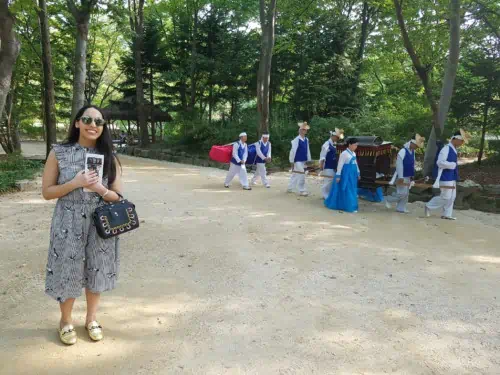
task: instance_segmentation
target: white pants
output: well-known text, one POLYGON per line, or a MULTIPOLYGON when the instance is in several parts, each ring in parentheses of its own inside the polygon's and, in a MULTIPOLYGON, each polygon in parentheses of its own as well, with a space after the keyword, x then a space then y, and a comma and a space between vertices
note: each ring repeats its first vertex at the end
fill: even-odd
MULTIPOLYGON (((409 186, 406 186, 396 185, 396 192, 389 196, 386 196, 386 200, 391 203, 397 203, 396 211, 405 212, 407 206, 409 195, 409 190, 410 192, 409 186)), ((403 179, 405 184, 409 184, 410 182, 410 178, 405 178, 403 179)))
POLYGON ((442 215, 448 217, 452 217, 453 212, 453 208, 454 202, 456 198, 456 181, 440 181, 440 186, 455 186, 455 189, 441 189, 440 196, 433 197, 426 205, 428 209, 433 210, 442 208, 442 215))
POLYGON ((269 186, 269 182, 267 178, 267 172, 265 163, 256 163, 256 170, 254 175, 251 181, 252 184, 256 183, 256 182, 259 176, 260 177, 264 186, 269 186))
MULTIPOLYGON (((323 184, 321 190, 324 199, 327 199, 330 193, 331 188, 333 183, 333 178, 324 178, 323 184)), ((336 172, 332 169, 324 169, 321 173, 323 177, 324 176, 334 177, 336 172)))
MULTIPOLYGON (((305 184, 305 174, 297 173, 292 173, 288 187, 288 190, 294 191, 298 183, 299 193, 307 192, 307 190, 305 184)), ((295 161, 293 170, 299 172, 304 172, 305 170, 305 162, 296 162, 295 161)))
POLYGON ((236 165, 232 163, 230 163, 230 167, 227 176, 225 180, 225 185, 229 185, 233 179, 236 175, 239 175, 240 182, 243 187, 248 187, 248 179, 246 167, 243 165, 236 165))

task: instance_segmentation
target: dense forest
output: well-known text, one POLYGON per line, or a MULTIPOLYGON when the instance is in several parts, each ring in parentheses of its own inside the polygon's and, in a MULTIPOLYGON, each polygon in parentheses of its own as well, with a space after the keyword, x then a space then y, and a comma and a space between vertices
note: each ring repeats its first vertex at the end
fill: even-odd
POLYGON ((312 124, 310 139, 316 146, 328 138, 328 131, 337 127, 352 135, 375 134, 400 145, 417 131, 428 139, 427 157, 434 159, 434 139, 443 139, 459 126, 474 134, 474 141, 465 149, 482 159, 485 152, 493 152, 495 142, 487 142, 500 135, 500 3, 496 0, 258 0, 108 0, 0 0, 0 143, 7 153, 18 151, 21 138, 44 138, 49 145, 64 137, 64 131, 76 110, 87 102, 108 109, 114 136, 121 130, 130 133, 142 146, 172 144, 204 152, 213 144, 230 142, 244 129, 253 140, 262 132, 269 130, 276 156, 285 155, 297 130, 296 121, 306 120, 312 124))

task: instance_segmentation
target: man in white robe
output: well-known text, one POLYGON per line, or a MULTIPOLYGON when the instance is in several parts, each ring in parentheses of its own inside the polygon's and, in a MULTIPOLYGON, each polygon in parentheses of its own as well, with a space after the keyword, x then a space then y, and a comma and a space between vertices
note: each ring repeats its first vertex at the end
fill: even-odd
POLYGON ((457 149, 469 140, 470 134, 461 129, 452 136, 449 144, 443 147, 439 154, 437 161, 438 173, 436 180, 433 186, 435 188, 440 188, 441 191, 440 196, 433 197, 425 206, 425 216, 430 217, 430 210, 442 209, 442 219, 457 220, 453 215, 453 207, 456 196, 457 183, 459 178, 458 173, 458 154, 457 149))
POLYGON ((310 127, 307 122, 298 123, 299 129, 299 134, 291 143, 291 148, 289 158, 292 168, 292 173, 287 192, 292 194, 298 184, 300 196, 309 196, 305 183, 306 163, 311 162, 312 160, 310 152, 309 141, 306 136, 310 127))
POLYGON ((252 190, 249 186, 247 172, 245 164, 248 156, 248 148, 246 143, 247 139, 247 134, 244 132, 239 135, 240 140, 233 144, 232 158, 230 163, 230 167, 224 184, 225 188, 229 188, 231 182, 236 175, 239 175, 240 183, 244 190, 252 190))
POLYGON ((398 153, 396 163, 396 171, 390 183, 392 185, 396 184, 396 192, 389 196, 385 196, 385 204, 388 209, 391 209, 391 203, 397 203, 396 211, 400 213, 409 213, 407 207, 410 189, 412 184, 412 179, 415 175, 415 152, 417 148, 423 147, 425 139, 418 134, 415 137, 405 144, 403 148, 398 153))
POLYGON ((257 153, 256 162, 256 170, 251 182, 252 185, 255 185, 258 178, 260 177, 263 184, 266 188, 270 188, 269 182, 267 178, 267 174, 266 163, 269 163, 271 160, 271 142, 269 142, 269 134, 262 134, 261 140, 255 143, 256 153, 257 153))
POLYGON ((344 137, 343 135, 344 131, 336 128, 335 131, 330 131, 330 139, 324 143, 321 149, 319 162, 320 162, 321 175, 324 176, 324 180, 323 185, 321 189, 323 199, 327 199, 330 192, 335 174, 338 161, 337 156, 336 143, 344 137))

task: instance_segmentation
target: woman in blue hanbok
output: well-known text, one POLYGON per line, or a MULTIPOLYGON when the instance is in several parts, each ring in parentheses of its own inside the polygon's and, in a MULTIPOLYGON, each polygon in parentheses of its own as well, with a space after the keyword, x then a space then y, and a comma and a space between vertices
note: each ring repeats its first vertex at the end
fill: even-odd
POLYGON ((325 206, 331 209, 342 210, 348 212, 358 212, 358 202, 357 189, 358 181, 360 178, 360 172, 357 164, 355 151, 358 145, 358 140, 352 137, 347 140, 347 148, 340 156, 337 170, 332 188, 329 195, 325 201, 325 206))

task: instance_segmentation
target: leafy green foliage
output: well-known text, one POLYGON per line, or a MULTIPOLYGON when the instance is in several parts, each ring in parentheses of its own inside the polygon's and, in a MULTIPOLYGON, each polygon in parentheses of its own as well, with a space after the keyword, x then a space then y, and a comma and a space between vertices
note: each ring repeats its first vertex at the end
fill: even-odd
POLYGON ((20 154, 12 154, 7 156, 0 158, 0 193, 4 193, 15 189, 17 181, 24 179, 30 179, 42 169, 43 163, 39 161, 24 159, 20 154))
MULTIPOLYGON (((310 134, 313 156, 318 156, 320 146, 328 137, 328 132, 338 126, 353 135, 377 134, 399 146, 416 132, 428 137, 431 123, 431 114, 421 85, 402 42, 392 0, 319 0, 315 1, 281 0, 278 4, 276 39, 271 76, 271 134, 275 157, 286 161, 291 139, 296 136, 296 121, 307 120, 313 125, 310 134), (358 61, 363 7, 366 3, 372 11, 362 60, 358 61), (351 93, 359 65, 361 67, 356 96, 351 93)), ((144 98, 174 116, 174 121, 164 126, 165 141, 170 145, 176 144, 194 151, 206 152, 214 144, 224 144, 233 141, 241 130, 246 130, 253 141, 257 139, 257 120, 255 102, 260 43, 259 10, 257 1, 225 0, 160 0, 146 2, 143 58, 144 98)), ((500 134, 499 44, 500 6, 495 0, 463 0, 463 12, 461 61, 446 130, 448 136, 455 127, 465 127, 477 137, 471 144, 471 151, 480 147, 480 135, 484 126, 488 134, 500 134), (489 107, 486 121, 483 113, 487 102, 489 107)), ((89 101, 104 106, 125 98, 135 97, 135 71, 132 39, 126 3, 120 0, 110 0, 99 4, 90 21, 86 96, 89 101)), ((29 0, 17 0, 13 6, 17 21, 16 28, 23 44, 15 75, 15 117, 25 135, 35 133, 34 125, 41 122, 41 100, 42 82, 40 56, 40 41, 36 9, 29 0)), ((413 0, 404 2, 404 14, 411 40, 431 76, 435 95, 439 95, 449 40, 448 1, 413 0)), ((75 26, 64 1, 49 1, 49 11, 58 121, 67 125, 70 110, 74 54, 75 26)))

